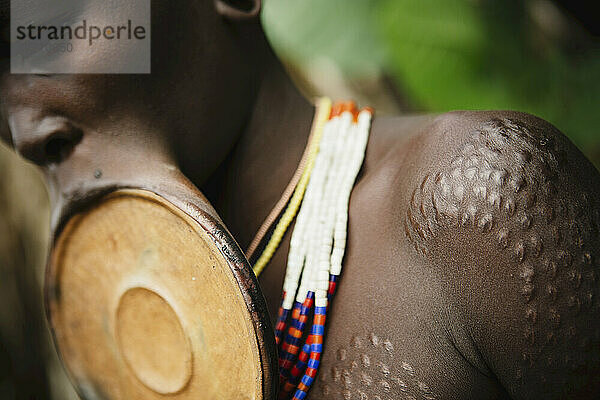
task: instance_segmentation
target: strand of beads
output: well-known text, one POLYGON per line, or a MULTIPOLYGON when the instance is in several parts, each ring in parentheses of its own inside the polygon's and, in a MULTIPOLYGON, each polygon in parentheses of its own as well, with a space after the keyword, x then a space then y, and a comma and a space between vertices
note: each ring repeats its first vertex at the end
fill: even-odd
POLYGON ((369 109, 358 111, 353 103, 336 103, 332 108, 329 102, 321 100, 317 114, 322 123, 314 123, 321 130, 315 133, 318 150, 308 151, 307 166, 289 205, 274 233, 263 253, 255 270, 258 274, 267 263, 292 219, 297 216, 290 243, 282 300, 275 329, 276 342, 280 350, 279 364, 280 380, 279 400, 286 400, 293 396, 293 400, 305 399, 317 373, 323 346, 325 327, 329 305, 334 295, 341 272, 347 237, 348 205, 354 182, 363 162, 373 112, 369 109), (329 121, 325 122, 323 105, 330 107, 329 121), (309 324, 312 315, 312 323, 307 336, 305 331, 309 324))
MULTIPOLYGON (((331 112, 331 101, 327 98, 321 98, 317 104, 317 108, 311 136, 312 140, 309 143, 309 148, 306 165, 299 183, 294 192, 293 200, 297 193, 300 201, 305 196, 317 155, 319 151, 324 129, 331 112)), ((294 232, 299 231, 292 239, 290 246, 295 251, 290 250, 286 274, 286 281, 292 281, 299 277, 301 272, 304 261, 303 257, 301 256, 302 252, 297 250, 298 246, 298 239, 294 239, 294 237, 302 236, 301 232, 302 228, 305 224, 300 222, 300 215, 297 220, 294 232), (288 274, 292 276, 287 277, 288 274)), ((283 304, 279 307, 278 317, 275 328, 275 337, 277 346, 279 346, 286 327, 286 322, 290 313, 290 307, 286 307, 287 293, 291 293, 284 289, 290 284, 284 285, 283 298, 283 304)), ((276 249, 283 234, 279 237, 271 238, 263 253, 259 258, 260 263, 255 264, 254 269, 257 276, 260 274, 274 253, 271 249, 276 249)), ((298 211, 300 204, 292 203, 292 200, 285 211, 289 210, 295 216, 298 211)), ((285 224, 286 229, 289 224, 285 224)), ((291 289, 295 292, 295 288, 291 289)), ((289 298, 293 298, 292 294, 289 298)))
POLYGON ((335 282, 342 271, 342 262, 345 251, 347 235, 348 209, 350 194, 357 175, 362 165, 368 140, 373 112, 371 108, 365 108, 358 114, 357 123, 358 125, 355 149, 354 153, 349 164, 348 174, 345 178, 337 206, 336 215, 337 217, 334 234, 334 247, 331 256, 331 275, 335 276, 335 282))
MULTIPOLYGON (((315 166, 315 174, 312 179, 302 206, 293 235, 294 244, 301 243, 300 247, 305 262, 302 277, 293 307, 289 330, 281 349, 280 364, 280 398, 284 400, 295 387, 304 371, 303 361, 307 361, 310 348, 308 342, 302 345, 304 330, 314 301, 315 291, 313 277, 317 273, 319 249, 323 240, 323 210, 327 211, 327 206, 332 196, 332 171, 339 167, 340 141, 341 128, 339 119, 340 105, 336 105, 332 111, 332 118, 325 128, 319 154, 315 166), (299 364, 294 366, 295 358, 301 348, 302 350, 299 360, 299 364)), ((289 257, 294 257, 292 248, 289 257)))
MULTIPOLYGON (((319 207, 322 203, 327 181, 327 173, 330 169, 335 152, 335 140, 338 128, 336 123, 330 121, 325 125, 319 151, 316 158, 312 175, 307 187, 305 197, 298 215, 296 225, 292 235, 284 288, 286 294, 296 294, 291 315, 292 320, 285 338, 281 347, 279 364, 280 368, 280 385, 284 387, 291 368, 300 349, 305 326, 314 298, 314 290, 310 290, 311 278, 314 273, 315 265, 315 249, 319 244, 319 207), (297 293, 298 281, 300 274, 302 278, 297 293)), ((289 309, 292 304, 293 296, 283 300, 283 309, 289 309)))
MULTIPOLYGON (((349 158, 352 152, 356 134, 356 127, 352 124, 355 111, 352 102, 341 106, 341 113, 338 117, 334 113, 331 124, 336 124, 338 128, 336 134, 334 147, 335 151, 330 170, 328 171, 326 187, 319 209, 318 222, 318 231, 315 235, 318 241, 318 245, 314 250, 314 267, 311 277, 311 289, 315 294, 315 306, 313 322, 308 342, 310 344, 306 371, 299 383, 297 388, 307 390, 316 374, 321 353, 329 294, 330 258, 333 242, 333 235, 336 219, 336 204, 342 188, 343 178, 347 173, 349 158)), ((294 377, 290 384, 296 384, 299 377, 294 377)), ((285 385, 284 390, 288 389, 290 385, 285 385)), ((307 354, 301 353, 303 359, 307 354)))
MULTIPOLYGON (((370 128, 372 110, 364 110, 358 113, 352 103, 341 105, 340 116, 333 110, 331 120, 326 128, 331 126, 335 136, 325 146, 331 145, 332 153, 325 153, 322 157, 331 157, 320 195, 316 197, 321 199, 319 204, 308 206, 313 210, 311 228, 304 233, 311 235, 305 259, 303 279, 309 284, 307 295, 314 295, 314 314, 309 336, 302 348, 297 362, 292 369, 290 376, 281 391, 280 399, 285 399, 295 386, 294 400, 301 400, 305 398, 317 374, 323 346, 325 326, 329 303, 334 294, 342 267, 342 261, 346 245, 348 214, 348 203, 353 184, 362 165, 370 128)), ((299 292, 300 300, 304 294, 299 292)))
MULTIPOLYGON (((333 231, 333 239, 330 235, 323 243, 319 273, 314 278, 316 282, 315 307, 315 313, 310 338, 310 354, 305 372, 294 395, 294 400, 301 400, 305 398, 314 380, 319 366, 329 299, 333 297, 336 285, 337 279, 341 272, 342 261, 345 250, 348 207, 349 198, 354 182, 362 164, 370 127, 370 123, 372 112, 364 109, 358 116, 357 124, 350 127, 350 144, 347 149, 349 155, 342 164, 344 166, 343 173, 339 185, 336 189, 336 197, 337 201, 329 212, 334 214, 335 225, 333 231)), ((329 228, 329 223, 324 228, 329 228)))

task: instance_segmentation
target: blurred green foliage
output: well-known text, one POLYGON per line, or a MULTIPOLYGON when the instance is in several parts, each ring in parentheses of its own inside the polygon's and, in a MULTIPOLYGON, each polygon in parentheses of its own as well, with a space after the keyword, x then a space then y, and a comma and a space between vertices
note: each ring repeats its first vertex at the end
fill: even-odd
POLYGON ((373 68, 383 65, 386 51, 375 28, 377 5, 382 2, 378 0, 304 0, 300 1, 288 0, 265 0, 262 18, 266 33, 280 56, 297 64, 303 64, 307 61, 323 56, 330 58, 336 62, 344 71, 352 76, 358 76, 371 72, 373 68))
POLYGON ((455 109, 513 109, 529 112, 548 120, 564 132, 590 156, 596 160, 600 146, 600 114, 597 109, 600 105, 600 48, 597 39, 586 33, 575 21, 549 0, 352 0, 266 0, 263 20, 267 34, 280 55, 289 61, 300 65, 318 57, 328 57, 336 63, 349 79, 358 79, 376 69, 389 76, 403 96, 409 99, 412 109, 419 111, 445 111, 455 109))

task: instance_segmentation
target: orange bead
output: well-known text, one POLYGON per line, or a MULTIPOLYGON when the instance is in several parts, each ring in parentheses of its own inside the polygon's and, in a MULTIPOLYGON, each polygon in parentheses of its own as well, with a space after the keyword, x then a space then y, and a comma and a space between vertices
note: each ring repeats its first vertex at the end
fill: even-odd
POLYGON ((308 387, 301 382, 300 382, 297 387, 297 389, 302 391, 307 392, 309 389, 309 387, 308 387))
POLYGON ((368 112, 373 116, 375 112, 374 108, 368 106, 361 108, 361 112, 364 111, 368 112))
POLYGON ((325 315, 317 314, 314 317, 314 322, 312 323, 320 325, 325 325, 326 317, 325 315))
POLYGON ((341 103, 341 111, 342 113, 347 111, 353 114, 357 111, 356 104, 354 101, 346 101, 341 103))
POLYGON ((331 119, 340 115, 342 111, 342 109, 343 103, 339 102, 335 102, 331 109, 330 118, 331 119))

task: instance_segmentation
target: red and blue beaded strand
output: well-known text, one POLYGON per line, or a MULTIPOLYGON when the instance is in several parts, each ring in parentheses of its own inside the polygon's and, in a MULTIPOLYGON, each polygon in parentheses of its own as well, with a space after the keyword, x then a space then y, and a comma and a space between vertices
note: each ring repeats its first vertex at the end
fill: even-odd
MULTIPOLYGON (((291 239, 282 300, 275 328, 276 343, 279 349, 280 400, 288 400, 293 392, 293 400, 305 399, 318 371, 323 347, 328 308, 336 291, 346 245, 349 196, 363 161, 373 112, 370 108, 358 111, 352 102, 335 104, 331 109, 328 122, 314 125, 323 130, 315 133, 320 138, 310 178, 306 183, 304 196, 296 218, 296 223, 291 239), (305 332, 312 318, 310 330, 305 332)), ((323 104, 331 104, 321 99, 319 118, 323 117, 323 104)))

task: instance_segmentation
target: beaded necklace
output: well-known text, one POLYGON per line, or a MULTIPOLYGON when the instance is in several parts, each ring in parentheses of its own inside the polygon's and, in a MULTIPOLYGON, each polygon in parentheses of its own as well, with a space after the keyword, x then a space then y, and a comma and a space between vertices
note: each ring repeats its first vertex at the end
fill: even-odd
POLYGON ((329 99, 323 98, 318 101, 309 141, 299 166, 281 199, 260 228, 247 253, 249 259, 283 210, 268 242, 253 267, 256 276, 262 272, 274 254, 291 222, 296 218, 296 223, 291 238, 281 304, 275 328, 276 343, 279 349, 280 400, 289 399, 293 391, 293 400, 301 400, 305 398, 317 373, 322 350, 328 306, 334 294, 341 271, 346 246, 349 198, 357 175, 362 165, 369 134, 373 111, 369 108, 358 110, 353 102, 338 102, 333 105, 329 99), (312 314, 312 323, 306 336, 305 330, 312 314))

